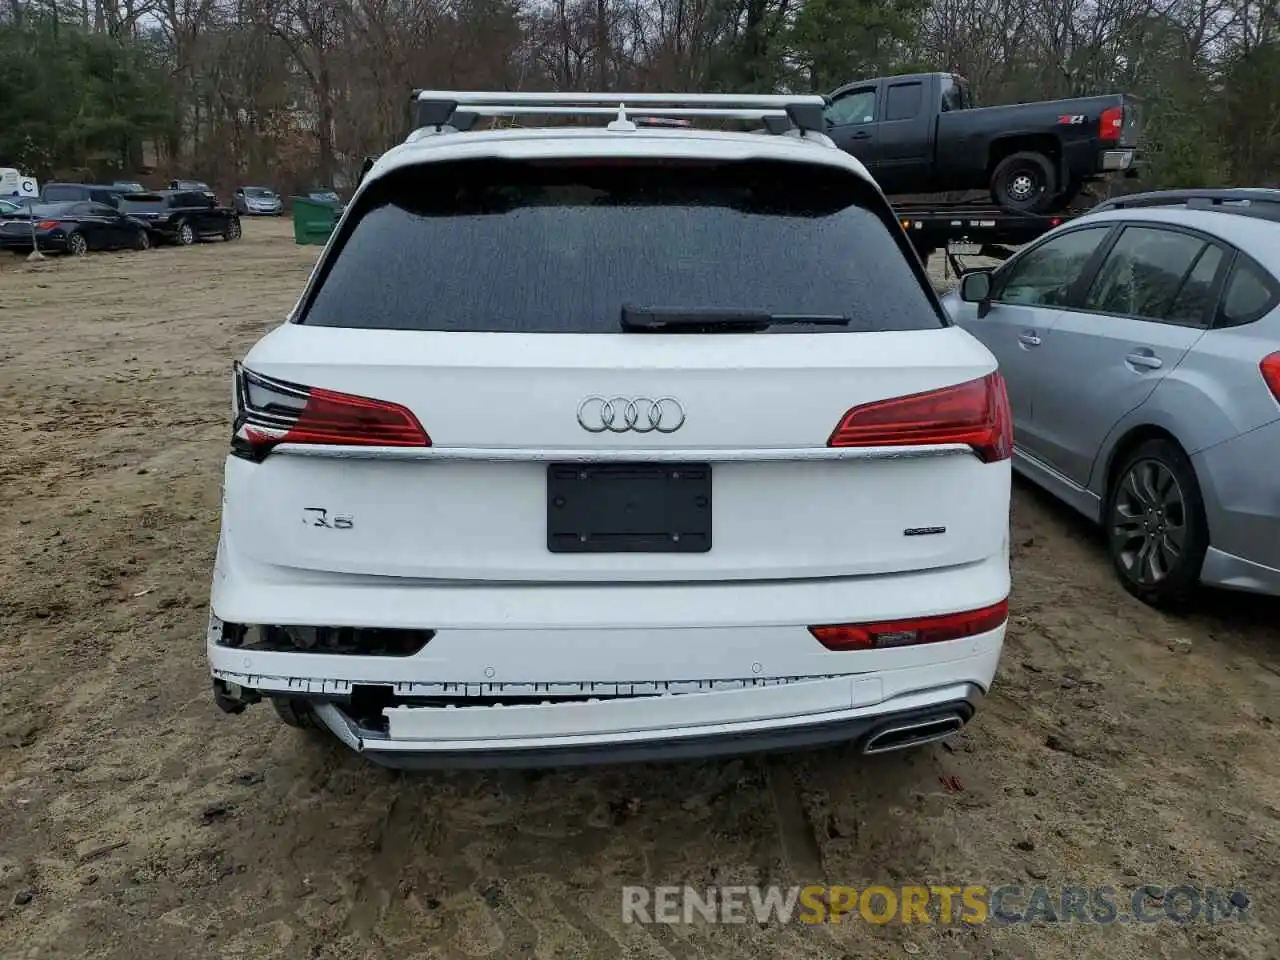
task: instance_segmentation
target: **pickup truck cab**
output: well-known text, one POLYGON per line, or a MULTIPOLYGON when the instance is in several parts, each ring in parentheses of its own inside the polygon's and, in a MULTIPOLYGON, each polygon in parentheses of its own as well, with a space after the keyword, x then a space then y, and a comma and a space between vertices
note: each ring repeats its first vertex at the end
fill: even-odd
POLYGON ((170 191, 180 192, 201 193, 216 204, 218 195, 204 181, 185 179, 170 180, 168 187, 170 191))
POLYGON ((976 108, 965 79, 951 73, 931 73, 870 79, 845 85, 829 95, 828 134, 840 148, 861 160, 888 196, 988 189, 994 202, 1010 212, 1039 214, 1064 209, 1086 183, 1114 174, 1134 175, 1140 124, 1139 106, 1131 96, 1119 94, 976 108))

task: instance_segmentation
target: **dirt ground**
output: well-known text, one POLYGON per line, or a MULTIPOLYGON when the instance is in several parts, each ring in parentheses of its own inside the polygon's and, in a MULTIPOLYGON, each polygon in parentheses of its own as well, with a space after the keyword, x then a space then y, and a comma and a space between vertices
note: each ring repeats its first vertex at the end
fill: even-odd
POLYGON ((1277 958, 1280 945, 1280 604, 1245 597, 1212 595, 1188 619, 1169 619, 1129 599, 1116 584, 1090 527, 1021 483, 1014 498, 1014 616, 997 685, 972 726, 952 741, 912 755, 863 760, 838 749, 778 758, 540 773, 391 774, 281 725, 266 705, 229 718, 213 706, 202 642, 228 431, 230 363, 292 306, 315 252, 293 246, 286 223, 253 223, 241 242, 54 261, 36 269, 6 254, 0 264, 0 958, 162 960, 213 958, 743 958, 1277 958), (1145 883, 1245 890, 1247 920, 1219 923, 944 925, 623 925, 622 885, 713 884, 1098 884, 1126 892, 1145 883))

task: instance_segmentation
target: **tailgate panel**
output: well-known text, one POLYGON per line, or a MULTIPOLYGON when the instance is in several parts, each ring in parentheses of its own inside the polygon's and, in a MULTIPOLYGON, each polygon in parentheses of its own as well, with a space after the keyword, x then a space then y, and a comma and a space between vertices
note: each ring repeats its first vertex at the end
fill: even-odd
POLYGON ((255 559, 283 566, 354 574, 483 580, 646 580, 839 576, 918 569, 975 561, 999 551, 1008 525, 1009 472, 1007 463, 985 464, 969 454, 914 459, 747 462, 714 464, 712 549, 696 553, 551 553, 547 546, 547 466, 540 462, 357 460, 279 455, 260 465, 229 457, 226 484, 244 493, 227 502, 234 528, 255 532, 243 545, 255 559))

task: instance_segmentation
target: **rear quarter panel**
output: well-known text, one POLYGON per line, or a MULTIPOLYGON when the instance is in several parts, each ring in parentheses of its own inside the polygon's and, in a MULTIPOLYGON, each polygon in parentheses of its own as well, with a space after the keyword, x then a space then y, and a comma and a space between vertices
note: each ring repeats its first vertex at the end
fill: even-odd
POLYGON ((1104 496, 1109 466, 1117 448, 1134 429, 1155 425, 1173 435, 1190 457, 1280 418, 1280 409, 1259 373, 1259 360, 1280 345, 1280 332, 1275 315, 1240 328, 1207 331, 1176 368, 1163 378, 1148 400, 1120 420, 1108 435, 1091 470, 1090 490, 1104 496))

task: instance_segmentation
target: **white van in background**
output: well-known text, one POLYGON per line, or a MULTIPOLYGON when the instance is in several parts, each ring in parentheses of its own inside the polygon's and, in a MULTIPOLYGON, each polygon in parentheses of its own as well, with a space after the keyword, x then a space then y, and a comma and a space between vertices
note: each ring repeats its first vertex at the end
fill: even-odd
POLYGON ((15 168, 0 168, 0 198, 13 197, 28 197, 35 198, 39 196, 39 185, 35 177, 25 175, 15 168))

